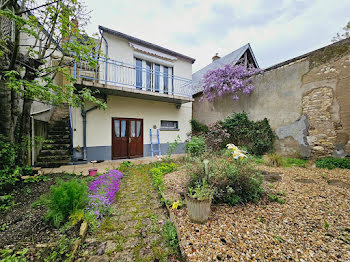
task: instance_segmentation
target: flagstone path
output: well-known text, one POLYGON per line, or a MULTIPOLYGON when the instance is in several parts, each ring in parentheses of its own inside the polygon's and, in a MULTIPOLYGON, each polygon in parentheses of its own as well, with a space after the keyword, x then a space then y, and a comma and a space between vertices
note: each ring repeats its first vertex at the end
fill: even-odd
POLYGON ((129 172, 125 172, 121 182, 117 198, 112 206, 113 210, 112 216, 105 219, 96 233, 86 239, 85 244, 81 251, 81 261, 157 261, 167 261, 168 256, 173 257, 175 251, 168 247, 161 233, 162 226, 168 218, 166 210, 162 206, 157 193, 153 188, 151 179, 148 174, 150 167, 147 165, 131 168, 129 172))

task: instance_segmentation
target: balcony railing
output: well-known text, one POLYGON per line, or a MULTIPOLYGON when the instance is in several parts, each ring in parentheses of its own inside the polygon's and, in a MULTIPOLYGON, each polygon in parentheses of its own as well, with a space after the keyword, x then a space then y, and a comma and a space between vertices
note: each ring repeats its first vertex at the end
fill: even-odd
POLYGON ((163 94, 192 98, 192 80, 168 74, 165 74, 159 70, 152 70, 126 63, 104 58, 98 58, 97 67, 91 67, 85 62, 79 62, 74 64, 74 77, 82 80, 95 82, 106 85, 106 87, 111 87, 115 86, 132 88, 134 89, 163 94))

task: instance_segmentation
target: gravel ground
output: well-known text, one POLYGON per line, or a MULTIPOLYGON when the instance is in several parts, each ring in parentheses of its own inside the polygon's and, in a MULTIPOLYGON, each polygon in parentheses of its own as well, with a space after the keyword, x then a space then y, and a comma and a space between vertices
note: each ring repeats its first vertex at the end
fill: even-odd
MULTIPOLYGON (((184 249, 189 261, 344 261, 350 261, 350 170, 335 170, 296 168, 275 168, 259 166, 265 173, 266 177, 269 181, 263 183, 268 193, 275 194, 279 193, 281 198, 287 201, 283 204, 268 201, 266 195, 259 203, 232 207, 224 205, 220 206, 212 206, 210 220, 204 225, 198 225, 190 222, 185 208, 174 211, 184 249)), ((181 198, 177 195, 185 188, 186 174, 181 170, 165 176, 165 181, 168 188, 167 194, 170 199, 181 198)))

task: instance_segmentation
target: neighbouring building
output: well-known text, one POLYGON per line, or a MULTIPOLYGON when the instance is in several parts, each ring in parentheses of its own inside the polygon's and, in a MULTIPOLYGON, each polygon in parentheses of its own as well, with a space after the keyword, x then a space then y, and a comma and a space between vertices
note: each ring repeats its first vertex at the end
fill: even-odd
MULTIPOLYGON (((350 39, 346 39, 281 63, 266 69, 263 75, 256 76, 253 81, 255 88, 251 94, 242 96, 237 102, 229 96, 209 102, 206 100, 200 101, 202 93, 199 88, 194 96, 193 109, 193 118, 203 123, 208 124, 221 120, 235 112, 247 112, 251 120, 260 120, 266 117, 269 121, 277 137, 275 145, 276 151, 282 155, 308 157, 321 157, 328 156, 343 157, 350 154, 350 39)), ((195 83, 196 73, 192 76, 195 83)))
POLYGON ((192 117, 192 65, 195 59, 168 49, 102 26, 98 26, 101 36, 101 48, 106 58, 98 57, 98 69, 92 69, 84 63, 74 65, 73 74, 78 80, 76 84, 77 88, 88 88, 99 91, 98 96, 107 103, 107 110, 98 109, 90 103, 83 108, 72 108, 70 114, 72 134, 73 160, 84 159, 89 160, 107 160, 151 156, 151 143, 154 143, 154 155, 159 155, 157 141, 157 130, 159 130, 159 137, 161 154, 166 154, 168 150, 168 145, 178 138, 180 142, 176 152, 183 152, 183 144, 191 130, 190 121, 192 117))

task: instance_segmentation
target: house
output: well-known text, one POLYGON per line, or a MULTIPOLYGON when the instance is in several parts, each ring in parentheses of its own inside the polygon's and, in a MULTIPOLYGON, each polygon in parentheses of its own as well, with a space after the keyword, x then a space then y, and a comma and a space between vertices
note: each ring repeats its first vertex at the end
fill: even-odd
POLYGON ((76 88, 89 88, 94 91, 98 91, 98 97, 107 103, 107 110, 98 109, 92 104, 88 104, 83 108, 70 108, 70 128, 72 132, 73 160, 107 160, 152 156, 152 144, 154 144, 153 155, 166 154, 168 150, 168 145, 178 139, 180 143, 176 152, 183 152, 183 144, 191 130, 190 121, 192 117, 192 65, 195 59, 152 43, 137 38, 99 25, 99 30, 101 38, 101 49, 106 57, 97 57, 98 63, 97 69, 83 63, 76 63, 73 70, 73 74, 77 79, 76 88), (158 138, 159 133, 160 152, 158 152, 158 138))
POLYGON ((203 68, 199 70, 192 75, 194 91, 194 94, 201 93, 203 90, 202 84, 201 82, 204 76, 208 71, 217 69, 224 66, 228 64, 236 65, 237 64, 243 64, 247 66, 255 67, 256 68, 260 68, 255 57, 252 49, 249 43, 237 49, 223 57, 219 57, 218 54, 214 55, 212 59, 212 63, 209 64, 203 68))

